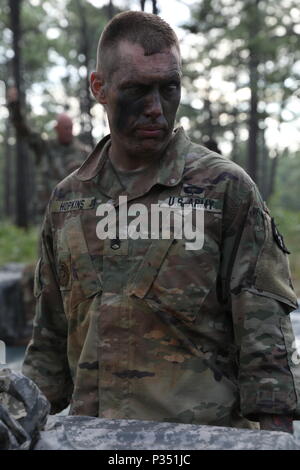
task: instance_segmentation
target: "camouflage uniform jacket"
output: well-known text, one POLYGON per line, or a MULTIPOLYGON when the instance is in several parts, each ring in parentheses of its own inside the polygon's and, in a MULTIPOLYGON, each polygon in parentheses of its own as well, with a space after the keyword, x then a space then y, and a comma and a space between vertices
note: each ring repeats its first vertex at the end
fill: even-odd
POLYGON ((219 155, 189 141, 179 128, 161 160, 133 179, 132 184, 124 190, 108 159, 109 137, 102 140, 82 166, 57 186, 50 201, 42 232, 43 252, 36 271, 35 288, 37 307, 33 337, 26 354, 23 371, 36 382, 52 404, 52 413, 61 410, 71 401, 71 414, 118 418, 246 427, 262 413, 289 414, 299 417, 299 368, 294 366, 294 338, 288 313, 296 307, 296 298, 290 282, 287 258, 281 238, 275 231, 268 212, 253 182, 240 167, 219 155), (100 203, 116 204, 120 195, 128 195, 128 206, 138 202, 148 206, 162 200, 166 205, 186 203, 187 198, 204 211, 204 246, 198 250, 186 250, 184 240, 174 239, 100 240, 96 234, 96 226, 101 218, 95 213, 100 203))
POLYGON ((75 137, 69 144, 62 144, 56 139, 45 140, 39 133, 32 130, 26 121, 21 111, 19 101, 15 101, 8 104, 12 122, 20 134, 26 141, 35 156, 36 174, 37 212, 41 218, 44 214, 45 210, 53 189, 56 184, 79 167, 92 149, 75 137))
POLYGON ((32 133, 29 139, 30 147, 41 155, 40 162, 37 169, 37 180, 36 182, 38 214, 43 215, 52 192, 57 183, 78 168, 79 168, 89 153, 91 149, 75 137, 69 144, 62 144, 57 139, 43 140, 37 133, 32 133))

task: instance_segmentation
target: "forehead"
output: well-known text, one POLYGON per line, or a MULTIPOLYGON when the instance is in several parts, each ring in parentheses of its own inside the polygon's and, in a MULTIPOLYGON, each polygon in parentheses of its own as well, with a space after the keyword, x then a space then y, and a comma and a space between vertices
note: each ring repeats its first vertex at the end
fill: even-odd
POLYGON ((181 76, 180 57, 179 52, 175 46, 164 49, 158 53, 146 56, 144 54, 144 50, 142 46, 125 41, 121 41, 118 47, 118 53, 117 55, 119 64, 114 74, 114 79, 120 82, 124 82, 130 79, 155 80, 176 74, 181 76))
POLYGON ((72 120, 69 117, 65 116, 59 116, 57 119, 57 126, 63 127, 72 126, 73 124, 72 120))

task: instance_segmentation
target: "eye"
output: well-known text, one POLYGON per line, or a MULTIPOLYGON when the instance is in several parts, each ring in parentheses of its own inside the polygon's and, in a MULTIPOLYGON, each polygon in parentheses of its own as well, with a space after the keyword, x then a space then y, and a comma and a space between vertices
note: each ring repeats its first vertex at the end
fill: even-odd
POLYGON ((125 88, 124 91, 128 96, 139 96, 143 95, 146 91, 146 87, 142 85, 133 85, 125 88))
POLYGON ((171 94, 169 93, 177 92, 180 86, 180 83, 178 82, 170 82, 163 86, 163 92, 167 93, 171 94))

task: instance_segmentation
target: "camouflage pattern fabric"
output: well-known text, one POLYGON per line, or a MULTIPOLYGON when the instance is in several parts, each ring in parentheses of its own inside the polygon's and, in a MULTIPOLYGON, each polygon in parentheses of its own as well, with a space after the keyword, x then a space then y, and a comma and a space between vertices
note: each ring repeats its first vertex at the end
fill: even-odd
POLYGON ((58 139, 46 140, 38 133, 32 130, 28 125, 21 111, 20 102, 16 100, 8 103, 8 107, 10 114, 10 118, 14 125, 18 130, 21 136, 25 139, 35 156, 36 172, 36 210, 39 222, 41 222, 52 191, 56 184, 81 165, 92 149, 76 138, 75 138, 68 144, 61 144, 58 139))
POLYGON ((29 379, 21 374, 14 372, 9 369, 2 369, 0 372, 0 450, 15 450, 13 449, 27 450, 33 447, 39 438, 40 432, 46 422, 50 407, 48 402, 35 384, 29 379))
MULTIPOLYGON (((44 213, 52 191, 57 183, 63 179, 69 174, 81 166, 91 149, 79 141, 78 139, 74 138, 70 144, 64 145, 62 144, 56 139, 48 141, 43 141, 39 145, 35 144, 42 154, 39 165, 37 167, 36 187, 37 195, 37 211, 40 217, 43 217, 44 213)), ((34 141, 41 138, 37 135, 32 134, 29 140, 33 149, 34 146, 34 141)))
MULTIPOLYGON (((10 112, 10 117, 14 125, 26 141, 33 152, 35 157, 35 165, 36 169, 35 178, 36 191, 35 204, 36 221, 41 224, 52 191, 56 184, 77 168, 79 168, 91 150, 89 146, 84 144, 75 137, 69 144, 61 144, 58 139, 48 140, 43 139, 37 132, 32 131, 27 124, 21 111, 19 100, 8 103, 8 107, 10 112)), ((21 280, 26 327, 25 337, 28 330, 31 336, 32 323, 34 312, 35 299, 33 293, 33 288, 35 264, 28 264, 25 268, 21 280)))
MULTIPOLYGON (((37 168, 36 181, 36 208, 38 219, 41 223, 43 217, 52 191, 56 184, 81 165, 87 155, 89 148, 76 139, 73 139, 72 143, 65 145, 60 144, 57 140, 49 141, 42 141, 38 145, 36 141, 41 140, 39 135, 31 134, 29 140, 33 146, 34 142, 36 146, 43 155, 37 168)), ((34 312, 35 299, 33 292, 34 273, 36 264, 29 264, 25 267, 21 281, 22 287, 24 308, 25 312, 26 324, 31 333, 32 323, 34 312)))
POLYGON ((115 419, 135 419, 221 426, 251 427, 250 421, 257 421, 260 414, 289 414, 299 419, 299 367, 293 364, 294 340, 289 313, 297 307, 297 301, 291 284, 287 256, 272 228, 271 217, 252 180, 240 167, 223 157, 189 141, 180 128, 175 133, 162 159, 137 175, 124 187, 121 174, 118 178, 108 159, 109 136, 100 142, 81 168, 57 185, 49 204, 42 231, 42 255, 36 270, 35 285, 37 307, 32 340, 27 349, 23 371, 37 383, 51 403, 53 413, 60 411, 71 402, 70 414, 115 419), (107 202, 118 208, 119 195, 128 195, 128 207, 137 202, 149 207, 160 202, 169 207, 191 199, 195 210, 198 203, 204 212, 204 246, 198 250, 185 250, 185 240, 176 239, 100 240, 96 234, 96 226, 100 219, 96 214, 97 205, 107 202))
POLYGON ((33 320, 35 309, 35 298, 33 293, 34 291, 34 275, 36 263, 26 264, 22 272, 20 283, 21 283, 22 299, 22 303, 24 310, 24 335, 27 340, 27 344, 31 336, 32 332, 33 320))
MULTIPOLYGON (((151 421, 129 420, 110 420, 81 416, 49 416, 45 430, 41 432, 41 436, 34 449, 35 450, 133 450, 137 451, 144 450, 300 450, 299 442, 290 434, 283 432, 259 431, 209 426, 171 423, 160 423, 151 421)), ((137 457, 130 457, 126 458, 123 454, 111 453, 108 463, 115 464, 132 464, 143 469, 147 462, 140 453, 139 465, 137 465, 137 457)), ((153 463, 171 464, 162 458, 155 459, 153 463)), ((173 454, 173 463, 181 467, 182 459, 175 460, 175 454, 173 454)), ((198 460, 200 455, 195 455, 195 456, 198 460)), ((187 458, 185 464, 190 463, 187 458)))

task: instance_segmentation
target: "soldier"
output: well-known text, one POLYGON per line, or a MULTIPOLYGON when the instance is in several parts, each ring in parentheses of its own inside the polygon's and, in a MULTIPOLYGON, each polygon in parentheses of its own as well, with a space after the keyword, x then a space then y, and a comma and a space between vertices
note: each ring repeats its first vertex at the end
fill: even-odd
POLYGON ((56 139, 46 140, 41 137, 37 132, 32 131, 26 122, 20 108, 20 104, 18 96, 17 89, 12 87, 7 90, 7 101, 11 119, 15 127, 28 143, 35 156, 36 174, 36 193, 37 213, 39 222, 42 218, 52 191, 56 184, 81 165, 91 150, 89 147, 73 136, 73 124, 72 120, 66 113, 58 114, 55 126, 56 135, 56 139))
POLYGON ((192 143, 181 128, 174 130, 175 115, 180 101, 181 64, 178 40, 170 26, 157 16, 140 12, 125 12, 114 17, 104 30, 99 42, 97 70, 91 74, 91 89, 97 101, 102 104, 107 112, 111 134, 103 139, 81 167, 57 185, 48 206, 42 232, 42 255, 36 271, 35 288, 37 307, 32 340, 27 349, 23 371, 37 383, 51 403, 51 413, 57 413, 71 403, 70 414, 129 419, 151 420, 248 428, 259 421, 261 428, 292 432, 292 420, 299 417, 299 368, 294 363, 294 339, 289 314, 298 305, 290 280, 286 247, 254 183, 239 166, 202 146, 192 143), (204 239, 202 245, 187 250, 187 236, 178 237, 174 216, 169 237, 162 237, 163 225, 172 211, 183 207, 197 221, 201 214, 204 218, 204 239), (159 229, 159 236, 144 224, 139 233, 125 229, 127 222, 140 212, 150 213, 153 208, 164 210, 159 229))
MULTIPOLYGON (((43 216, 52 191, 56 184, 81 165, 91 149, 73 136, 73 123, 70 117, 65 113, 58 115, 55 127, 57 139, 45 140, 36 132, 32 131, 26 122, 20 108, 20 104, 16 87, 7 89, 7 101, 11 120, 16 128, 28 143, 35 156, 36 176, 36 207, 37 219, 40 223, 43 216)), ((31 333, 34 308, 33 283, 34 277, 35 263, 25 266, 21 280, 26 328, 31 333)))

